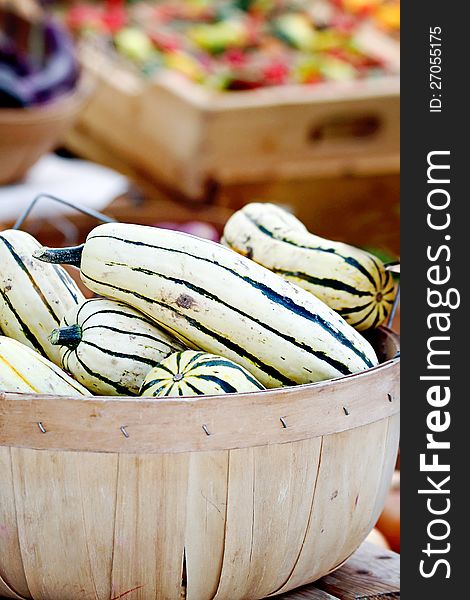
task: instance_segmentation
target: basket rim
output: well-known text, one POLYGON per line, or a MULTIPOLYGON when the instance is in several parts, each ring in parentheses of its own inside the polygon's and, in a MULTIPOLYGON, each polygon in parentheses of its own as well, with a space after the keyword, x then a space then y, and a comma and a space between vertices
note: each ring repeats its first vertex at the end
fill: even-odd
POLYGON ((377 330, 380 339, 394 349, 389 359, 366 371, 327 381, 246 393, 193 397, 155 399, 119 396, 98 396, 74 397, 0 392, 0 446, 7 446, 49 450, 138 453, 163 453, 220 450, 290 442, 337 433, 366 425, 399 413, 399 336, 388 328, 382 327, 377 330))

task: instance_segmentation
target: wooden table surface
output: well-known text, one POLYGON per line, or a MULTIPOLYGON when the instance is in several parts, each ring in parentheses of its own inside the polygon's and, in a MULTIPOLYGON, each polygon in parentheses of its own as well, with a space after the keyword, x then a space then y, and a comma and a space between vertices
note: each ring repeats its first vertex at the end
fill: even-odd
POLYGON ((399 575, 400 563, 399 555, 389 550, 385 550, 378 546, 365 542, 353 556, 339 569, 311 585, 305 586, 288 593, 273 597, 279 600, 382 600, 400 598, 400 579, 399 575))

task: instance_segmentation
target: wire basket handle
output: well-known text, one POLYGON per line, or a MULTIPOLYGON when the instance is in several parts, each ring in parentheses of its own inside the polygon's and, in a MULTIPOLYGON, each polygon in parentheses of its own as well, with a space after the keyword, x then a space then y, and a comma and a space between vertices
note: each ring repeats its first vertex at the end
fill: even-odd
MULTIPOLYGON (((391 328, 393 323, 400 300, 400 283, 397 284, 397 290, 392 308, 387 324, 388 327, 391 328)), ((400 274, 400 260, 394 261, 386 264, 385 266, 386 270, 395 274, 399 276, 400 274)))
POLYGON ((48 199, 69 207, 74 209, 79 212, 105 223, 111 223, 116 222, 116 220, 90 208, 84 206, 78 203, 74 203, 49 194, 42 193, 35 197, 13 225, 12 229, 20 229, 37 203, 42 199, 48 199))

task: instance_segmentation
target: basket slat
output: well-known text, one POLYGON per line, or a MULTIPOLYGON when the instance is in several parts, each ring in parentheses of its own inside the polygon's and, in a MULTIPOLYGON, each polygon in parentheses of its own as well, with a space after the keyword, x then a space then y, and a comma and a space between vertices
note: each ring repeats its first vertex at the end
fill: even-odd
POLYGON ((186 524, 185 548, 187 563, 187 600, 212 600, 216 594, 220 578, 224 553, 226 513, 227 509, 227 489, 229 458, 229 451, 191 453, 189 471, 186 524), (203 572, 204 578, 200 577, 203 572))
POLYGON ((397 456, 400 436, 400 415, 398 414, 389 418, 389 427, 387 433, 384 462, 382 469, 382 477, 386 484, 381 486, 380 490, 377 496, 376 503, 373 512, 373 520, 375 525, 383 509, 389 490, 389 482, 391 482, 397 460, 397 456))
POLYGON ((51 452, 38 452, 26 449, 12 449, 12 462, 20 544, 23 564, 31 596, 36 600, 61 600, 72 597, 88 600, 109 597, 109 578, 112 550, 112 529, 114 509, 114 498, 108 496, 108 490, 115 486, 116 457, 97 454, 82 454, 51 452))
POLYGON ((29 597, 29 592, 22 563, 20 544, 17 531, 16 507, 11 460, 11 450, 7 447, 0 447, 0 471, 1 475, 0 486, 0 595, 18 599, 22 596, 29 597), (19 594, 11 591, 10 586, 19 594), (5 577, 5 583, 1 579, 5 577))
POLYGON ((315 495, 308 527, 300 555, 291 576, 279 592, 284 592, 317 579, 332 568, 331 561, 332 556, 336 556, 336 567, 351 555, 373 526, 373 517, 372 513, 378 493, 384 487, 388 487, 389 483, 381 473, 381 466, 384 461, 388 420, 383 420, 371 425, 324 437, 315 495))
POLYGON ((118 598, 130 590, 135 590, 131 596, 133 600, 156 598, 168 600, 179 600, 181 593, 188 469, 189 455, 185 453, 169 455, 120 455, 119 466, 114 544, 115 549, 112 570, 112 598, 118 598))
POLYGON ((321 438, 294 443, 231 451, 228 506, 228 515, 225 544, 224 565, 216 600, 234 597, 238 594, 247 598, 264 597, 281 585, 292 569, 299 552, 310 510, 320 452, 321 438), (276 545, 271 544, 272 539, 279 540, 276 545), (238 569, 232 569, 235 562, 238 569))

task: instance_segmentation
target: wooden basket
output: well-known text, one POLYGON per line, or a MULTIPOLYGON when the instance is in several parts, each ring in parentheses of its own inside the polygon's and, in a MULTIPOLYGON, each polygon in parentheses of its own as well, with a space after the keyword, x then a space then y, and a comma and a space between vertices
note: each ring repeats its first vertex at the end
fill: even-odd
POLYGON ((90 81, 83 80, 74 91, 46 105, 28 108, 8 109, 0 109, 0 186, 20 180, 42 155, 57 146, 73 123, 84 104, 90 90, 90 81))
POLYGON ((399 172, 399 77, 396 72, 399 56, 399 45, 368 29, 363 36, 365 45, 388 63, 393 74, 373 79, 343 83, 333 82, 314 86, 298 85, 280 86, 250 91, 221 93, 209 90, 172 72, 164 72, 155 80, 147 81, 97 48, 85 44, 81 53, 83 68, 99 82, 95 94, 67 139, 67 145, 79 154, 115 167, 121 162, 193 200, 203 200, 214 186, 309 177, 342 176, 348 174, 399 172))
POLYGON ((335 569, 357 549, 374 525, 383 507, 396 459, 399 422, 399 377, 398 338, 384 327, 376 332, 373 342, 383 363, 362 373, 331 381, 254 393, 202 398, 153 400, 117 397, 68 398, 10 394, 0 396, 0 596, 41 600, 108 600, 126 597, 130 600, 211 600, 256 600, 310 582, 335 569))

